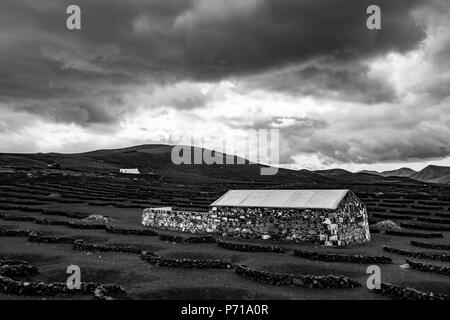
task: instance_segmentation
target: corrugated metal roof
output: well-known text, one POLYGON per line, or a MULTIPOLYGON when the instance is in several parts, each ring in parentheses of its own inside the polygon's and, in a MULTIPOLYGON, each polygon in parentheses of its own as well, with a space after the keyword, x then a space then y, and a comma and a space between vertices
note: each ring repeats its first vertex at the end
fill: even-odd
POLYGON ((232 207, 259 207, 282 208, 322 209, 336 209, 339 204, 349 190, 230 190, 210 205, 214 207, 221 207, 225 206, 232 207))

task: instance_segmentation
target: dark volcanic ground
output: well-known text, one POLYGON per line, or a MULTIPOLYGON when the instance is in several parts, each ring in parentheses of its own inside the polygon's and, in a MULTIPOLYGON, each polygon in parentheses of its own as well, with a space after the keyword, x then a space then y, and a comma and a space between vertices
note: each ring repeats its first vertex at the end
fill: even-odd
MULTIPOLYGON (((139 299, 354 299, 387 299, 369 291, 365 286, 367 265, 361 264, 314 261, 294 256, 292 250, 296 248, 343 254, 385 255, 392 258, 393 264, 381 265, 382 281, 437 293, 450 294, 450 276, 400 268, 408 257, 383 251, 382 245, 421 252, 431 252, 448 255, 450 251, 425 249, 411 246, 411 240, 450 245, 450 231, 420 231, 424 225, 439 228, 450 227, 450 191, 448 186, 421 183, 405 178, 385 178, 365 174, 328 177, 305 171, 286 171, 279 177, 247 179, 244 168, 236 167, 230 170, 218 167, 205 169, 195 168, 195 180, 191 169, 174 168, 154 169, 156 174, 136 177, 114 175, 116 167, 106 171, 81 168, 67 168, 67 163, 59 170, 47 170, 40 154, 14 160, 12 155, 0 156, 3 170, 0 175, 0 230, 33 230, 47 235, 75 237, 96 244, 129 245, 154 252, 162 257, 201 259, 220 259, 270 272, 322 275, 345 275, 361 283, 363 287, 352 289, 318 289, 262 284, 237 275, 233 269, 187 269, 159 267, 140 260, 137 254, 74 251, 71 244, 50 244, 29 242, 26 237, 0 237, 0 257, 26 260, 39 268, 39 274, 16 279, 21 280, 53 282, 65 282, 67 278, 66 269, 71 263, 81 267, 83 281, 121 284, 128 292, 120 298, 139 299), (369 244, 340 249, 326 248, 312 244, 274 243, 286 249, 286 253, 251 253, 228 250, 213 244, 184 244, 162 241, 156 236, 117 235, 101 230, 77 229, 60 225, 45 225, 34 222, 15 221, 14 217, 31 217, 65 221, 82 222, 82 214, 78 217, 69 213, 96 214, 113 218, 109 226, 136 229, 141 228, 142 208, 154 206, 169 206, 189 210, 207 210, 210 203, 230 188, 350 188, 367 204, 371 223, 388 219, 407 224, 403 231, 420 233, 441 232, 444 238, 420 239, 375 233, 369 244), (59 215, 48 215, 56 210, 59 215), (238 176, 232 172, 241 172, 238 176)), ((414 259, 425 263, 450 267, 450 262, 428 259, 414 259)), ((31 298, 4 294, 0 291, 0 299, 31 298)), ((73 167, 77 161, 72 159, 70 163, 73 167)), ((98 162, 105 166, 112 166, 105 162, 98 162)), ((85 295, 74 297, 85 299, 85 295)), ((159 233, 174 234, 157 230, 159 233)))

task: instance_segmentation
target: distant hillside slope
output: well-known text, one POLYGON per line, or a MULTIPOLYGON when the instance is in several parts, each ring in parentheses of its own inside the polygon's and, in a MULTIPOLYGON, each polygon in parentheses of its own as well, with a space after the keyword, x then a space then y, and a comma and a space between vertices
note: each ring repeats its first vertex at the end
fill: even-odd
POLYGON ((383 176, 379 173, 374 171, 362 171, 355 173, 346 170, 340 169, 328 169, 324 170, 317 170, 313 172, 322 176, 346 182, 355 183, 371 183, 394 182, 400 182, 409 183, 412 181, 406 177, 396 176, 383 176))
POLYGON ((405 167, 402 168, 394 170, 386 171, 381 172, 380 174, 385 177, 396 176, 405 177, 409 177, 418 172, 415 171, 415 170, 405 167))
POLYGON ((449 184, 450 182, 450 167, 430 165, 409 177, 411 178, 420 181, 425 182, 438 183, 449 184))
POLYGON ((359 171, 355 173, 362 174, 369 174, 376 175, 380 175, 380 173, 376 171, 366 170, 361 170, 363 171, 359 171))
POLYGON ((185 181, 215 182, 220 181, 236 181, 248 183, 268 182, 273 183, 288 183, 299 182, 311 187, 325 187, 331 183, 335 183, 337 180, 319 175, 307 170, 293 170, 280 168, 276 175, 261 175, 260 169, 265 166, 256 164, 240 158, 245 164, 237 164, 238 157, 217 153, 217 156, 223 159, 224 164, 194 164, 194 153, 203 153, 205 149, 193 147, 189 147, 191 152, 191 164, 185 164, 177 165, 172 162, 171 155, 173 146, 161 144, 150 144, 118 149, 107 149, 75 154, 48 153, 28 154, 0 154, 0 165, 6 168, 25 169, 46 169, 48 164, 59 163, 62 170, 71 170, 101 173, 118 173, 120 168, 138 168, 141 173, 153 173, 167 179, 185 181), (233 160, 234 164, 225 164, 226 158, 233 160))
POLYGON ((200 154, 210 150, 194 147, 188 147, 191 154, 191 164, 174 164, 171 157, 173 146, 162 144, 149 144, 118 149, 105 149, 82 153, 69 154, 53 153, 21 154, 0 154, 0 168, 9 169, 45 169, 50 164, 60 164, 62 170, 70 170, 108 174, 119 173, 119 168, 138 168, 142 174, 153 174, 166 180, 208 182, 237 182, 245 184, 264 183, 283 185, 293 185, 297 188, 329 188, 342 182, 347 183, 382 183, 386 182, 405 183, 411 183, 410 179, 403 177, 384 177, 379 174, 355 173, 340 169, 320 170, 315 172, 306 170, 295 170, 280 168, 276 175, 262 175, 260 170, 263 166, 238 157, 217 152, 217 157, 222 158, 224 164, 194 164, 194 153, 200 154), (235 164, 225 164, 227 158, 235 164), (243 164, 236 164, 240 159, 243 164))

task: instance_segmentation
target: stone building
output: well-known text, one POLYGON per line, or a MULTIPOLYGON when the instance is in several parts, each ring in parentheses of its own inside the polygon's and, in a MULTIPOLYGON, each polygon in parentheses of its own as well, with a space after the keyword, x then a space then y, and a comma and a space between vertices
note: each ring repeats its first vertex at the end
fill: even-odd
POLYGON ((180 231, 203 234, 209 233, 245 239, 292 241, 298 242, 305 241, 313 241, 329 246, 342 246, 370 241, 367 210, 365 206, 351 190, 230 190, 212 204, 209 212, 198 212, 176 211, 169 208, 150 208, 144 210, 143 224, 167 230, 180 231))

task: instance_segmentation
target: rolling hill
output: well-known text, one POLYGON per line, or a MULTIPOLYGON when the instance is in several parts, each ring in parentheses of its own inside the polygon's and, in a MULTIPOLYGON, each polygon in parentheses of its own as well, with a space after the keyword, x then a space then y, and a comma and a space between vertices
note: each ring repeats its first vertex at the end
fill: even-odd
MULTIPOLYGON (((181 181, 216 181, 235 181, 249 183, 267 182, 282 183, 296 182, 301 181, 306 184, 320 186, 337 181, 306 170, 293 170, 280 168, 276 175, 261 175, 260 170, 264 165, 252 163, 241 158, 243 164, 236 164, 238 157, 217 153, 217 157, 222 158, 224 163, 227 158, 234 160, 234 164, 183 164, 177 165, 173 163, 171 156, 173 145, 154 144, 150 145, 142 145, 119 149, 104 149, 84 153, 66 154, 57 153, 19 154, 0 154, 0 167, 7 168, 31 170, 32 169, 46 169, 49 164, 57 163, 61 165, 61 170, 68 170, 106 174, 117 174, 120 168, 139 168, 141 173, 158 175, 166 179, 181 181)), ((191 147, 191 163, 194 163, 194 153, 206 151, 204 149, 195 147, 191 147)))
POLYGON ((411 177, 414 173, 415 175, 416 171, 412 169, 405 167, 402 168, 394 170, 380 172, 382 173, 379 174, 385 177, 395 176, 402 177, 411 177))
MULTIPOLYGON (((164 144, 148 144, 118 149, 105 149, 81 153, 66 154, 58 153, 16 154, 0 154, 0 169, 21 169, 25 170, 40 169, 46 169, 49 164, 59 163, 62 170, 67 170, 105 174, 117 174, 120 168, 138 168, 141 173, 154 175, 166 180, 178 181, 225 182, 253 183, 292 184, 301 184, 307 187, 330 187, 339 183, 356 183, 411 182, 400 180, 408 178, 400 176, 383 176, 379 173, 354 173, 341 169, 320 170, 316 171, 303 170, 296 170, 280 168, 276 175, 261 175, 260 170, 263 166, 238 157, 217 152, 215 156, 222 159, 224 164, 207 164, 203 162, 199 164, 174 164, 171 158, 173 146, 164 144), (226 164, 226 159, 233 160, 233 164, 226 164), (236 164, 240 158, 242 164, 236 164)), ((206 149, 189 146, 190 150, 190 163, 194 163, 194 153, 203 153, 206 149)))
POLYGON ((425 182, 434 183, 450 184, 450 167, 443 166, 429 165, 420 171, 409 177, 419 181, 425 182))

